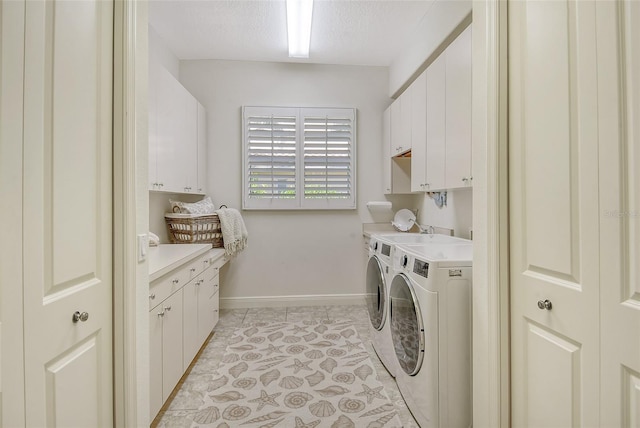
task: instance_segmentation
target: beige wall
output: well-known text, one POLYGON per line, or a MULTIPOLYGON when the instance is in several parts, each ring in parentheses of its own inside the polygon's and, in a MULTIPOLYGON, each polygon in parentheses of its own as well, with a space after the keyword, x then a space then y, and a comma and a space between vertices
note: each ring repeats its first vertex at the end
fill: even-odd
POLYGON ((347 300, 360 297, 363 291, 364 277, 362 262, 362 223, 374 221, 365 205, 368 200, 384 200, 379 172, 381 164, 381 118, 383 110, 389 105, 387 68, 208 60, 204 61, 182 61, 180 70, 181 82, 207 109, 208 151, 208 186, 215 205, 224 204, 238 209, 241 205, 242 157, 241 109, 242 105, 284 106, 355 107, 357 111, 357 191, 358 209, 347 211, 244 211, 243 215, 249 232, 249 247, 231 262, 223 278, 221 296, 225 305, 266 305, 283 303, 283 299, 314 302, 347 300))

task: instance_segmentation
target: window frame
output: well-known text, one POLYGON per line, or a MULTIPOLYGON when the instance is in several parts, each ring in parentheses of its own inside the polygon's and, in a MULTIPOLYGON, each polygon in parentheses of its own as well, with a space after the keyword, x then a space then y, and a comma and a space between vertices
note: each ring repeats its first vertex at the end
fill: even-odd
POLYGON ((356 168, 357 142, 357 110, 353 108, 282 107, 242 106, 242 160, 243 164, 242 179, 242 210, 357 210, 357 172, 356 168), (290 199, 269 197, 261 198, 251 197, 249 193, 249 171, 250 161, 249 157, 248 126, 247 120, 251 117, 262 116, 292 116, 296 116, 295 153, 295 197, 290 199), (333 119, 349 119, 351 123, 349 151, 349 198, 305 198, 305 169, 304 149, 305 137, 304 133, 305 117, 312 117, 323 114, 333 119))

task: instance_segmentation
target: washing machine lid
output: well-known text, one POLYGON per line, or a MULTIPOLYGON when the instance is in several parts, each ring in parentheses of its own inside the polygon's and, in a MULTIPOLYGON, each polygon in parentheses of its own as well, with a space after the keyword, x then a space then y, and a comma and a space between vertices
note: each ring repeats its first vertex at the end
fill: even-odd
POLYGON ((387 287, 385 275, 382 264, 377 256, 373 255, 369 259, 367 266, 366 277, 365 293, 368 313, 372 327, 378 330, 382 329, 386 320, 387 314, 387 303, 386 299, 387 293, 386 287, 387 287))
POLYGON ((469 243, 464 243, 460 244, 432 245, 399 245, 396 247, 417 259, 430 264, 433 268, 460 267, 472 266, 473 252, 473 246, 469 243))
POLYGON ((425 345, 424 326, 419 304, 412 284, 408 277, 403 274, 397 274, 392 281, 390 291, 390 327, 393 346, 397 360, 403 371, 412 376, 420 371, 424 358, 425 345))

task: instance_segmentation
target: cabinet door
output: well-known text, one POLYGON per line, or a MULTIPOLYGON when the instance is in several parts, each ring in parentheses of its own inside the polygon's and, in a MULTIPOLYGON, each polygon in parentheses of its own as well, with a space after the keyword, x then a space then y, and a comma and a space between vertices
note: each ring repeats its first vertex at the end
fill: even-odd
POLYGON ((471 35, 471 27, 469 27, 445 50, 446 64, 446 184, 447 188, 465 187, 471 184, 471 120, 472 79, 471 58, 472 54, 471 35))
POLYGON ((399 97, 401 112, 400 127, 401 125, 400 134, 400 152, 402 153, 412 149, 412 130, 411 126, 412 114, 412 88, 410 87, 399 97))
MULTIPOLYGON (((217 292, 210 296, 206 292, 201 292, 199 296, 198 305, 198 329, 197 334, 200 345, 202 345, 212 331, 218 319, 218 307, 219 295, 217 292)), ((218 277, 216 274, 215 280, 217 283, 218 277)))
POLYGON ((183 173, 185 174, 185 192, 196 193, 198 186, 198 127, 198 102, 184 87, 182 96, 184 100, 185 110, 183 117, 183 123, 181 129, 181 147, 184 165, 183 173))
POLYGON ((391 106, 384 111, 382 119, 382 164, 383 194, 388 194, 392 193, 391 168, 391 106))
POLYGON ((197 103, 197 193, 206 194, 207 166, 207 156, 206 111, 200 103, 197 103))
POLYGON ((445 148, 447 143, 445 127, 445 102, 446 66, 445 55, 441 54, 426 70, 427 100, 426 106, 427 110, 427 123, 426 132, 427 136, 426 159, 426 173, 425 190, 435 190, 445 188, 445 148))
POLYGON ((179 157, 178 144, 180 122, 184 107, 180 99, 180 86, 176 79, 165 69, 159 69, 157 72, 158 84, 156 89, 157 93, 157 150, 156 159, 158 190, 182 192, 184 186, 181 186, 178 172, 181 167, 181 158, 179 157))
POLYGON ((150 389, 149 393, 150 401, 150 420, 153 420, 161 408, 164 401, 163 394, 163 386, 162 381, 163 377, 162 356, 163 348, 162 344, 163 334, 163 310, 161 306, 149 312, 149 369, 150 389))
POLYGON ((158 144, 157 116, 158 114, 158 95, 157 70, 150 70, 149 73, 148 96, 148 146, 149 180, 148 185, 150 190, 158 190, 157 164, 158 144))
POLYGON ((198 311, 198 302, 202 294, 201 287, 203 281, 203 274, 184 285, 183 291, 183 333, 182 337, 183 355, 184 355, 182 368, 184 372, 188 367, 197 353, 202 343, 200 340, 198 332, 198 322, 199 318, 198 311))
POLYGON ((394 156, 401 152, 402 147, 401 145, 402 135, 401 131, 402 125, 401 114, 402 116, 401 107, 401 103, 399 97, 391 104, 390 111, 390 121, 391 125, 390 130, 391 141, 390 139, 391 156, 394 156))
POLYGON ((166 300, 161 306, 164 310, 163 323, 162 352, 162 371, 163 375, 162 380, 163 402, 167 399, 169 395, 178 382, 184 372, 183 367, 183 349, 182 345, 183 325, 182 301, 183 293, 181 289, 166 300))
POLYGON ((427 116, 427 77, 425 70, 412 84, 410 90, 411 102, 411 152, 411 191, 425 191, 426 175, 426 156, 427 134, 426 126, 427 116))

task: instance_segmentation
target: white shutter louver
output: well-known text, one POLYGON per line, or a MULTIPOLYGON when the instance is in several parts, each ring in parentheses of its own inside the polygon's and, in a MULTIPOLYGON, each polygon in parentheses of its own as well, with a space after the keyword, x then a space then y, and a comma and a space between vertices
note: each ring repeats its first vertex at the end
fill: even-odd
POLYGON ((352 155, 351 151, 352 141, 352 120, 347 118, 315 117, 304 116, 304 144, 303 148, 304 160, 304 198, 347 199, 351 197, 352 189, 352 155))
POLYGON ((269 116, 251 116, 246 118, 246 134, 248 146, 246 152, 248 169, 247 173, 249 198, 285 198, 294 199, 296 195, 296 116, 271 115, 269 116))
POLYGON ((355 109, 268 107, 243 107, 243 153, 244 163, 243 186, 243 209, 355 209, 355 109))

